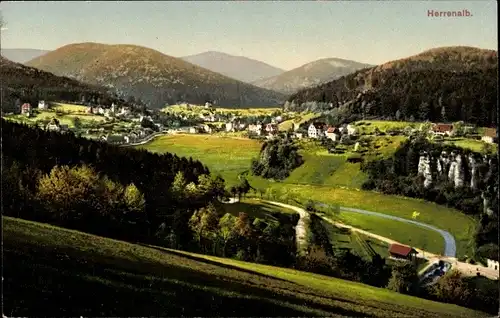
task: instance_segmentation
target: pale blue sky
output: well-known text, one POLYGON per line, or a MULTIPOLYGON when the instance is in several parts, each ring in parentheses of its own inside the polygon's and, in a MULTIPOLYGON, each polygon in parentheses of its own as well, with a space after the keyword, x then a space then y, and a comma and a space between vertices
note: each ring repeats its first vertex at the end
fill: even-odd
POLYGON ((95 42, 113 44, 133 44, 145 46, 173 56, 184 56, 211 50, 246 56, 286 69, 290 69, 320 58, 336 57, 377 64, 415 54, 427 49, 440 46, 463 45, 497 49, 497 1, 469 1, 331 1, 273 2, 269 1, 199 2, 1 2, 0 7, 8 28, 2 34, 2 48, 23 48, 54 49, 67 44, 81 42, 95 42), (459 10, 466 9, 472 13, 472 17, 427 17, 428 9, 439 10, 459 10))

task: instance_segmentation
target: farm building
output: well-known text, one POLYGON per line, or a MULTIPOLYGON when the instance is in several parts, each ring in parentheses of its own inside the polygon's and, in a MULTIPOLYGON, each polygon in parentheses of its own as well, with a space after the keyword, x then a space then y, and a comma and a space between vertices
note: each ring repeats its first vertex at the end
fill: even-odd
POLYGON ((326 125, 323 123, 318 122, 314 123, 311 123, 309 127, 308 128, 308 134, 309 138, 318 138, 322 136, 324 132, 324 129, 326 125))
POLYGON ((414 249, 412 247, 398 244, 391 244, 388 251, 391 257, 392 258, 402 260, 414 260, 418 252, 414 249))
POLYGON ((439 123, 437 124, 433 124, 431 128, 430 133, 436 135, 441 135, 441 136, 445 135, 450 136, 452 132, 453 128, 453 125, 451 124, 447 124, 439 123))

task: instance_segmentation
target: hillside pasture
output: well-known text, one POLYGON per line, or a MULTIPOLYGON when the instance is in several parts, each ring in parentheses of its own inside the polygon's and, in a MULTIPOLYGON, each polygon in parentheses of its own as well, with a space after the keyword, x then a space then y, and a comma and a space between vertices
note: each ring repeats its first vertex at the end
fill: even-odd
POLYGON ((226 180, 226 184, 231 185, 238 182, 238 175, 249 170, 252 158, 256 158, 259 154, 261 145, 258 141, 244 138, 228 138, 202 134, 198 135, 179 134, 175 135, 162 136, 145 145, 137 146, 139 148, 158 153, 167 152, 175 153, 179 156, 190 157, 194 159, 199 160, 208 167, 213 174, 219 174, 226 180))
POLYGON ((87 234, 43 224, 6 217, 2 217, 3 231, 3 257, 4 261, 3 304, 4 312, 12 316, 268 316, 316 316, 327 317, 364 316, 389 318, 394 317, 486 317, 483 313, 452 305, 429 301, 357 283, 290 269, 274 267, 150 246, 138 245, 87 234))
POLYGON ((375 120, 362 120, 354 123, 354 124, 358 129, 360 133, 365 134, 372 134, 375 132, 375 128, 378 128, 382 132, 386 132, 393 129, 403 130, 405 127, 409 127, 413 128, 418 129, 422 123, 420 122, 391 121, 375 120))
POLYGON ((241 211, 242 212, 247 213, 249 216, 262 219, 275 219, 272 213, 281 213, 292 214, 296 213, 295 211, 279 206, 268 203, 263 201, 251 199, 244 199, 242 201, 224 205, 224 211, 233 215, 237 217, 241 211))

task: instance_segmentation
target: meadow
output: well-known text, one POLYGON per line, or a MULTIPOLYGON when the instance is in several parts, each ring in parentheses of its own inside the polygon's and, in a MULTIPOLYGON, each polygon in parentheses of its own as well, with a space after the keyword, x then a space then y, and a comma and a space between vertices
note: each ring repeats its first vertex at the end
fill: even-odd
MULTIPOLYGON (((461 148, 471 150, 475 152, 482 153, 486 152, 485 151, 485 147, 486 143, 484 141, 480 140, 476 140, 468 138, 447 138, 449 139, 445 139, 443 143, 455 146, 461 148)), ((494 152, 498 152, 498 144, 489 144, 491 147, 491 151, 494 152)))
POLYGON ((293 113, 289 113, 292 118, 293 116, 293 119, 291 119, 284 121, 278 125, 279 130, 282 131, 288 131, 288 130, 293 128, 293 124, 299 125, 304 123, 312 119, 316 118, 320 116, 320 114, 314 113, 303 113, 297 114, 293 113))
POLYGON ((199 105, 173 105, 165 107, 160 111, 172 113, 197 114, 206 113, 206 112, 215 110, 216 112, 225 113, 230 113, 234 114, 238 116, 250 116, 269 115, 273 113, 281 111, 280 108, 243 108, 223 108, 215 107, 208 109, 203 106, 199 105))
POLYGON ((262 219, 275 219, 272 213, 278 213, 295 214, 296 212, 290 209, 268 203, 263 201, 252 199, 242 199, 242 201, 224 205, 225 212, 233 215, 238 216, 240 212, 246 212, 249 216, 262 219))
POLYGON ((378 128, 382 132, 386 132, 389 130, 393 130, 395 129, 402 130, 407 127, 412 127, 410 128, 418 129, 423 122, 416 122, 394 121, 370 120, 364 120, 360 121, 354 122, 354 126, 356 126, 359 132, 363 134, 372 134, 375 132, 375 128, 378 128))
POLYGON ((137 147, 153 152, 171 152, 181 156, 190 157, 201 161, 210 168, 211 173, 220 174, 226 181, 226 185, 232 185, 238 183, 238 176, 243 172, 249 170, 252 159, 257 157, 259 153, 261 145, 258 141, 244 138, 229 138, 210 135, 198 135, 178 134, 159 137, 149 143, 137 147))
MULTIPOLYGON (((472 249, 471 242, 477 221, 456 210, 421 200, 360 190, 359 187, 364 180, 364 175, 359 169, 359 164, 345 163, 345 157, 327 154, 313 143, 306 143, 304 147, 307 154, 304 165, 294 170, 290 177, 281 182, 275 182, 248 174, 247 178, 252 186, 257 189, 269 189, 282 193, 287 192, 294 199, 304 203, 309 199, 321 202, 383 213, 411 219, 414 211, 421 213, 417 220, 450 232, 455 237, 458 256, 471 255, 472 249)), ((155 152, 170 152, 200 160, 215 174, 221 174, 228 186, 238 183, 238 175, 249 170, 251 159, 257 157, 260 149, 260 142, 248 139, 224 138, 208 135, 180 135, 160 136, 152 142, 138 147, 155 152)), ((416 226, 377 218, 372 225, 373 232, 403 243, 410 243, 419 248, 425 248, 431 251, 442 252, 443 240, 437 233, 416 226), (394 227, 395 231, 387 231, 385 226, 394 227), (397 231, 401 227, 406 231, 397 231)), ((393 142, 381 141, 389 149, 396 149, 396 145, 405 137, 385 137, 393 142)), ((355 226, 362 216, 349 214, 344 223, 355 226)), ((387 155, 394 150, 386 150, 387 155)), ((278 196, 272 199, 280 200, 278 196)))
POLYGON ((248 316, 321 316, 340 317, 344 316, 365 317, 486 317, 486 314, 454 305, 439 303, 395 293, 388 290, 310 273, 179 251, 152 246, 137 245, 29 221, 2 216, 3 230, 3 255, 4 263, 3 302, 4 314, 11 316, 248 316))

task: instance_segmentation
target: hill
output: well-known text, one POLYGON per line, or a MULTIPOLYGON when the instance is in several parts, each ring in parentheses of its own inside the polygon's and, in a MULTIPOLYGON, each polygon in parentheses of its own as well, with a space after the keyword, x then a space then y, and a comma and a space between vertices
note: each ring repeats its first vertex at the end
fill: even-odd
POLYGON ((260 61, 241 56, 235 56, 220 52, 210 51, 198 54, 182 57, 182 59, 188 62, 204 68, 247 83, 274 76, 276 76, 285 72, 286 71, 260 61))
POLYGON ((336 58, 327 58, 315 61, 275 76, 253 82, 254 85, 264 88, 280 92, 287 94, 291 94, 303 88, 310 87, 333 80, 363 68, 372 67, 373 65, 366 64, 353 61, 336 58))
POLYGON ((497 51, 468 47, 443 47, 429 50, 417 55, 383 64, 369 69, 362 70, 316 87, 302 90, 288 97, 289 104, 286 108, 293 110, 301 110, 309 108, 329 109, 344 105, 342 112, 358 115, 358 119, 371 117, 394 118, 404 120, 456 121, 461 120, 485 126, 496 125, 498 55, 497 51), (320 106, 313 103, 305 106, 305 102, 320 102, 320 106))
POLYGON ((14 62, 20 63, 24 63, 29 61, 35 58, 43 55, 51 51, 48 50, 32 49, 5 48, 4 48, 0 50, 1 51, 1 55, 10 60, 14 62))
POLYGON ((117 100, 116 96, 109 94, 105 88, 95 85, 84 84, 74 79, 59 76, 14 62, 7 59, 2 56, 0 59, 0 82, 2 89, 1 94, 2 106, 2 110, 6 112, 12 112, 19 111, 20 102, 29 102, 33 105, 37 104, 39 99, 50 100, 80 101, 82 96, 86 96, 89 100, 95 98, 100 98, 102 101, 109 100, 109 104, 113 101, 117 100))
POLYGON ((132 244, 34 222, 2 216, 4 269, 4 312, 17 316, 184 316, 267 316, 271 315, 290 316, 313 316, 428 317, 485 317, 485 314, 457 306, 429 301, 347 281, 289 269, 267 266, 149 246, 132 244))
POLYGON ((217 105, 235 107, 275 106, 283 100, 283 96, 278 93, 263 89, 238 81, 148 48, 132 45, 110 45, 95 43, 80 43, 64 46, 25 64, 59 75, 71 77, 87 83, 102 85, 122 96, 129 95, 141 100, 151 107, 158 108, 181 101, 185 101, 195 104, 203 104, 207 101, 216 101, 217 105))

